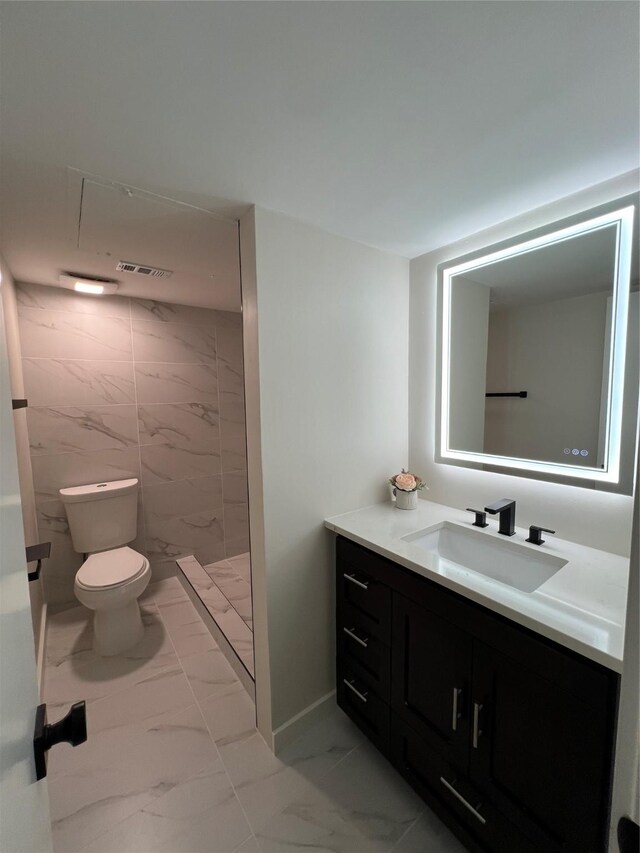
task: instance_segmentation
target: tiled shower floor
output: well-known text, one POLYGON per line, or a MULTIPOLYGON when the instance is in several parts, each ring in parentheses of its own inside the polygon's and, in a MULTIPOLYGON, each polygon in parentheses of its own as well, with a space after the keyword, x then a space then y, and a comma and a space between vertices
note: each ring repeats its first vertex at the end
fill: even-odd
POLYGON ((143 641, 124 655, 100 659, 91 649, 90 614, 81 606, 53 615, 49 622, 44 700, 48 703, 50 721, 56 721, 74 700, 87 699, 88 742, 74 749, 64 743, 51 751, 48 775, 55 853, 321 853, 464 853, 463 848, 338 709, 275 757, 255 729, 255 708, 176 578, 151 585, 142 600, 146 632, 143 641))
POLYGON ((250 562, 249 553, 203 567, 194 556, 177 558, 177 565, 206 610, 226 639, 230 647, 244 667, 252 680, 254 679, 254 660, 250 562))
POLYGON ((241 555, 204 566, 205 570, 225 596, 231 605, 251 630, 253 629, 250 553, 246 553, 241 555))

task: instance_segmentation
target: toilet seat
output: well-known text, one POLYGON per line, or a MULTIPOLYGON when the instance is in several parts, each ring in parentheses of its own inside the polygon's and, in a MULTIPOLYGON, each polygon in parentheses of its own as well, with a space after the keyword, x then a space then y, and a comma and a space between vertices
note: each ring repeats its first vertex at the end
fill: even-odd
POLYGON ((90 555, 77 572, 76 577, 76 584, 80 587, 88 590, 107 589, 121 586, 139 577, 146 569, 148 562, 144 556, 126 546, 90 555))

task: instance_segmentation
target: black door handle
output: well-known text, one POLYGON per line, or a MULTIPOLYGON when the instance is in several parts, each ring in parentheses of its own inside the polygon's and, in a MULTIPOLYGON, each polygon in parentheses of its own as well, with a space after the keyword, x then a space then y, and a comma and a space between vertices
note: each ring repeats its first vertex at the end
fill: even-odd
POLYGON ((39 780, 45 777, 47 772, 47 762, 46 753, 53 746, 62 742, 70 743, 74 747, 84 743, 87 739, 86 714, 86 704, 84 700, 74 704, 64 718, 53 724, 48 724, 46 704, 42 704, 37 707, 33 742, 36 773, 36 778, 39 780))

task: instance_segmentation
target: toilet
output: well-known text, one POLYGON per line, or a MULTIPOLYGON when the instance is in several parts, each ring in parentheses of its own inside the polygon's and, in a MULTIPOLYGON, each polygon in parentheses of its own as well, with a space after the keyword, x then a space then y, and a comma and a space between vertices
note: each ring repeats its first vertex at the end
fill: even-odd
POLYGON ((74 591, 78 600, 94 612, 94 649, 99 655, 110 656, 122 653, 142 639, 144 628, 137 600, 148 585, 151 573, 149 561, 141 554, 126 545, 136 538, 138 479, 128 479, 61 489, 59 493, 65 508, 75 551, 87 555, 75 578, 74 591))

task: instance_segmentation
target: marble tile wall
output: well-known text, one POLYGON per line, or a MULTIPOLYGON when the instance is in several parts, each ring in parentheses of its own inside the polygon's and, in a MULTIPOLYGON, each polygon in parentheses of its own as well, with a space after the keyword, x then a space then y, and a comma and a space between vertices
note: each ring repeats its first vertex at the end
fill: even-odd
POLYGON ((206 564, 249 551, 246 469, 241 318, 239 314, 121 297, 94 298, 51 287, 20 283, 17 290, 25 386, 29 405, 27 416, 40 539, 53 542, 52 557, 44 572, 46 600, 55 605, 73 602, 73 577, 82 559, 73 549, 58 490, 66 486, 131 477, 140 479, 139 530, 134 546, 150 558, 156 578, 173 573, 175 557, 191 553, 206 564))

